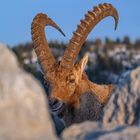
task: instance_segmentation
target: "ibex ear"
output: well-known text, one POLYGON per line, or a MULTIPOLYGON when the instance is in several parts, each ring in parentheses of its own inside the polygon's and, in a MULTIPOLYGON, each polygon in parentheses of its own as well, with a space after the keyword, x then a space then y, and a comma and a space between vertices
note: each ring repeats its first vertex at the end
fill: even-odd
POLYGON ((81 60, 80 59, 79 65, 81 73, 82 74, 88 61, 88 56, 87 52, 81 60))

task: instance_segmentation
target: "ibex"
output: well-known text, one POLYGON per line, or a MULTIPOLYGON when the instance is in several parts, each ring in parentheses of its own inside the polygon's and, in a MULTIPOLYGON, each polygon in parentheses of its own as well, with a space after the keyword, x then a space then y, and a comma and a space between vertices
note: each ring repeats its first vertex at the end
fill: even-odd
POLYGON ((92 30, 95 26, 99 22, 106 17, 111 16, 115 19, 115 29, 116 29, 119 17, 116 9, 110 4, 104 3, 105 4, 100 4, 92 10, 88 12, 85 16, 84 20, 81 21, 69 42, 67 46, 63 57, 61 61, 59 62, 56 61, 48 45, 45 35, 45 25, 49 25, 55 28, 59 31, 64 35, 63 31, 61 30, 53 20, 46 15, 41 13, 37 14, 33 20, 31 29, 32 33, 32 38, 34 46, 35 51, 37 55, 43 70, 44 74, 44 78, 47 83, 49 83, 50 91, 49 89, 50 94, 51 106, 54 110, 58 110, 63 117, 66 125, 70 125, 73 123, 77 123, 86 120, 97 120, 103 106, 107 103, 113 88, 113 85, 99 85, 88 80, 86 73, 84 72, 84 68, 88 60, 88 55, 86 54, 79 62, 75 64, 75 60, 82 46, 88 35, 92 30))

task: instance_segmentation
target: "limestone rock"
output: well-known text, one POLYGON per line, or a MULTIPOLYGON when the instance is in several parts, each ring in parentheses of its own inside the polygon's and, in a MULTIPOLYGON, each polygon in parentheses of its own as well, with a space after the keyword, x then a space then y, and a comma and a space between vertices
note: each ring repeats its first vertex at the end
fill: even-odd
POLYGON ((126 74, 126 73, 121 77, 115 90, 108 104, 105 108, 104 111, 103 122, 106 127, 113 127, 119 125, 127 125, 125 124, 132 125, 140 125, 140 67, 137 68, 126 74))
POLYGON ((96 139, 101 140, 140 140, 140 128, 136 127, 127 127, 123 126, 125 127, 118 127, 112 130, 106 132, 106 133, 104 132, 96 139))
POLYGON ((4 45, 0 45, 0 139, 3 140, 47 140, 45 139, 52 140, 57 139, 54 130, 50 116, 47 110, 47 103, 45 95, 43 90, 37 81, 30 75, 26 73, 22 70, 19 67, 16 58, 12 52, 5 46, 4 45))
POLYGON ((88 122, 84 122, 79 124, 75 124, 68 128, 64 130, 64 132, 62 134, 62 139, 65 140, 86 140, 87 135, 90 134, 94 133, 94 131, 101 131, 100 125, 97 123, 92 122, 90 121, 86 121, 88 122))
POLYGON ((111 129, 103 127, 100 123, 92 122, 83 122, 85 123, 77 124, 76 124, 66 129, 62 134, 62 140, 140 140, 140 128, 136 127, 119 126, 115 128, 111 129))

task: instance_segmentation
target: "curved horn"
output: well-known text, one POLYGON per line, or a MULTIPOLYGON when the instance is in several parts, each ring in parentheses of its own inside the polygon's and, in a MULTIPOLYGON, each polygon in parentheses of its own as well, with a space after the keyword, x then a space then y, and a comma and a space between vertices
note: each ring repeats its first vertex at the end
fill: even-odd
POLYGON ((62 60, 60 66, 63 68, 69 69, 73 67, 75 59, 79 52, 81 48, 81 47, 86 39, 89 33, 90 33, 97 23, 98 23, 103 19, 106 17, 111 16, 114 18, 115 22, 115 29, 117 28, 118 20, 119 19, 117 11, 111 4, 107 4, 105 3, 103 4, 99 4, 99 6, 98 7, 94 7, 94 9, 90 11, 85 15, 85 19, 81 21, 80 25, 78 25, 77 30, 74 32, 72 37, 69 43, 65 52, 62 60))
POLYGON ((44 72, 45 73, 51 69, 54 64, 56 64, 56 61, 48 45, 45 35, 45 26, 49 25, 55 28, 65 36, 61 29, 57 26, 55 22, 48 17, 47 15, 40 13, 38 14, 37 14, 33 20, 31 27, 31 30, 32 38, 35 50, 36 53, 40 62, 44 72))

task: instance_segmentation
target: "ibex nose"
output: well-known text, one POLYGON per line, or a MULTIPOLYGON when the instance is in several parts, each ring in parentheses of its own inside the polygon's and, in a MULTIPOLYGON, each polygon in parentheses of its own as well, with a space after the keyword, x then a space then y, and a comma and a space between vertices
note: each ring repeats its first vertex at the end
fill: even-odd
POLYGON ((49 105, 51 109, 51 111, 55 112, 59 110, 64 104, 63 102, 58 100, 55 98, 51 98, 49 101, 49 105))

